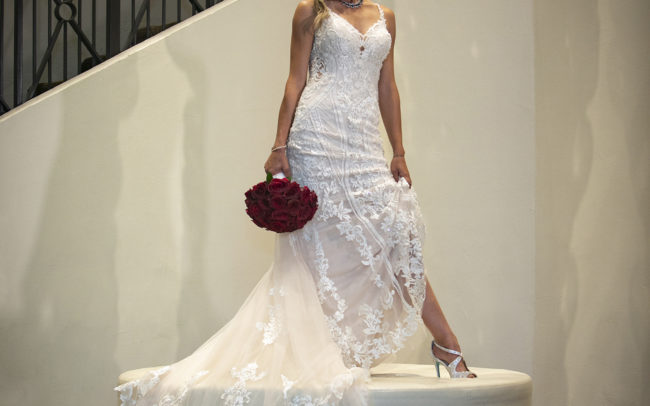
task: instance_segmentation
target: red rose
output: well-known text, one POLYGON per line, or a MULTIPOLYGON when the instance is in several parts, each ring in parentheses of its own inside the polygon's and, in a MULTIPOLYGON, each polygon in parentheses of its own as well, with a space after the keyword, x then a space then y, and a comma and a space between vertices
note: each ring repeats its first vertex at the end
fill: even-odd
POLYGON ((252 188, 252 191, 255 197, 260 198, 264 198, 268 193, 267 187, 264 183, 260 182, 252 188))
POLYGON ((286 178, 279 179, 274 177, 268 185, 268 191, 273 194, 279 193, 283 193, 289 186, 289 180, 286 178))
POLYGON ((256 218, 251 218, 254 223, 259 227, 264 228, 266 228, 267 225, 265 223, 261 222, 260 221, 255 219, 256 218))
POLYGON ((269 227, 273 230, 277 232, 283 232, 287 231, 285 225, 285 223, 281 221, 272 221, 269 223, 269 227))
POLYGON ((285 222, 289 221, 290 217, 290 215, 287 211, 281 210, 276 210, 272 212, 271 217, 272 220, 285 222))
POLYGON ((299 195, 301 191, 300 187, 297 183, 293 182, 285 189, 284 196, 288 198, 292 198, 299 195))
POLYGON ((302 204, 310 204, 308 203, 312 200, 310 192, 308 191, 303 190, 300 197, 300 200, 302 204))
POLYGON ((254 204, 253 204, 248 207, 247 212, 251 217, 255 218, 259 216, 262 212, 261 208, 258 205, 254 204))
POLYGON ((305 221, 310 215, 314 215, 313 214, 309 207, 302 207, 300 210, 298 217, 302 220, 305 221))
POLYGON ((291 199, 287 201, 287 209, 293 212, 295 210, 300 207, 300 201, 297 199, 291 199))
POLYGON ((281 195, 275 195, 270 198, 269 203, 271 208, 275 210, 282 209, 284 209, 286 205, 286 199, 281 195))

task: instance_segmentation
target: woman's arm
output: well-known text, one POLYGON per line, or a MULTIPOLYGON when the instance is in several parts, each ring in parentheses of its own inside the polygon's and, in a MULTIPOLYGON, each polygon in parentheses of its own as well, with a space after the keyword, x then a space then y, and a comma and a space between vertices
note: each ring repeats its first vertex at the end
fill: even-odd
MULTIPOLYGON (((286 144, 297 104, 306 82, 310 54, 314 36, 313 25, 314 17, 313 0, 304 0, 298 4, 294 13, 292 24, 292 31, 290 51, 290 70, 279 112, 277 129, 274 147, 286 144)), ((271 153, 265 165, 265 171, 273 174, 283 171, 287 177, 291 175, 284 149, 280 149, 271 153)))
POLYGON ((394 48, 396 33, 395 13, 390 9, 382 6, 383 7, 388 30, 391 35, 392 41, 389 53, 384 61, 381 69, 378 87, 379 105, 384 125, 386 129, 393 151, 394 157, 391 162, 391 171, 396 181, 403 175, 410 185, 412 184, 404 156, 405 152, 402 142, 400 99, 394 75, 394 48))

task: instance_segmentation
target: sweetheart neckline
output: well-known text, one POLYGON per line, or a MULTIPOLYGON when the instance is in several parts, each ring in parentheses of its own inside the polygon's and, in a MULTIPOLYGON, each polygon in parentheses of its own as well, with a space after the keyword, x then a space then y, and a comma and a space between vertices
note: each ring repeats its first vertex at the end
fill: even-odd
MULTIPOLYGON (((363 38, 365 39, 372 29, 376 26, 381 22, 384 21, 383 14, 380 9, 380 15, 379 19, 372 24, 366 31, 367 32, 363 33, 350 22, 342 16, 334 11, 328 6, 325 3, 325 7, 333 14, 341 19, 350 27, 363 38)), ((378 7, 382 7, 378 4, 377 5, 378 7)))

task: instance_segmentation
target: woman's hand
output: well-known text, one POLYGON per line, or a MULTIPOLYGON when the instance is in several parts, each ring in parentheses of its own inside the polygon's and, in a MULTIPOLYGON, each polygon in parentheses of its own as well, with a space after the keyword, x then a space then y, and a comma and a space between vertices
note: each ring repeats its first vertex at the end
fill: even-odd
POLYGON ((390 169, 392 173, 395 180, 398 181, 400 176, 404 177, 409 185, 409 189, 412 183, 410 177, 409 173, 404 156, 393 157, 390 165, 390 169))
POLYGON ((265 172, 274 175, 282 171, 288 179, 291 175, 291 171, 286 153, 286 147, 278 150, 271 152, 264 166, 265 172))

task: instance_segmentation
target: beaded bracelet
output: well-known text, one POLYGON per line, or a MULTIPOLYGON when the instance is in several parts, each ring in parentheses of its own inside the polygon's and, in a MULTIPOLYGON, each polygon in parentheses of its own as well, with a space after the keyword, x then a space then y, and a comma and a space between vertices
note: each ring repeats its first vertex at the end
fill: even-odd
POLYGON ((271 151, 273 152, 280 149, 285 148, 288 146, 286 145, 281 145, 283 146, 273 147, 272 147, 271 151))
POLYGON ((398 157, 404 157, 404 154, 400 154, 402 155, 394 155, 393 158, 398 157))

